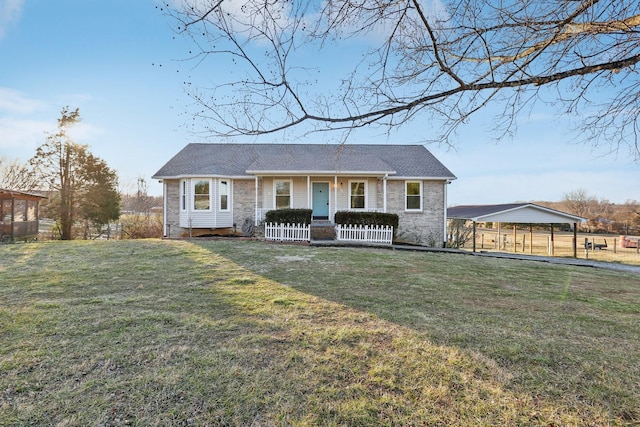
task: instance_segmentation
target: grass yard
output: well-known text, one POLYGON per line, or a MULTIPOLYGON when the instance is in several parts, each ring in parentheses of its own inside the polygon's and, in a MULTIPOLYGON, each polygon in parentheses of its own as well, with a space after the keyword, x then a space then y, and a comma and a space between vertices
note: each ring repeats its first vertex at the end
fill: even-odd
POLYGON ((418 425, 499 426, 611 426, 640 424, 640 277, 613 271, 461 255, 350 248, 321 248, 250 241, 145 241, 63 242, 0 245, 0 425, 111 426, 321 425, 326 426, 418 425))

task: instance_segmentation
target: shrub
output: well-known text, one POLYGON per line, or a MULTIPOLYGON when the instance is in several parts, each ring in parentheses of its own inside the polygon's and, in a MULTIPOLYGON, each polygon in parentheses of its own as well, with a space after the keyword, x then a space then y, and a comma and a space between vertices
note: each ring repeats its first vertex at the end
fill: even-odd
POLYGON ((265 222, 268 223, 293 224, 311 224, 312 210, 308 209, 278 209, 266 212, 265 217, 265 222))
POLYGON ((335 215, 335 223, 338 224, 348 225, 391 226, 394 228, 394 233, 398 227, 399 219, 397 214, 373 212, 338 211, 335 215))
POLYGON ((120 219, 121 221, 123 233, 123 238, 128 239, 158 238, 162 237, 163 231, 162 215, 157 215, 132 214, 128 215, 122 215, 120 219))

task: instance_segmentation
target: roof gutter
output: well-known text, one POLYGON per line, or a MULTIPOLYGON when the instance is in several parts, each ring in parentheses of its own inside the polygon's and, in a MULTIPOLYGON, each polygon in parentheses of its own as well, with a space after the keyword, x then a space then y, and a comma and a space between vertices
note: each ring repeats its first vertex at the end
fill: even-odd
POLYGON ((320 176, 346 176, 361 175, 365 176, 378 175, 383 176, 396 173, 397 172, 392 170, 388 171, 343 171, 321 170, 247 170, 247 174, 262 176, 270 175, 271 176, 280 176, 285 175, 294 176, 305 176, 309 175, 320 176))

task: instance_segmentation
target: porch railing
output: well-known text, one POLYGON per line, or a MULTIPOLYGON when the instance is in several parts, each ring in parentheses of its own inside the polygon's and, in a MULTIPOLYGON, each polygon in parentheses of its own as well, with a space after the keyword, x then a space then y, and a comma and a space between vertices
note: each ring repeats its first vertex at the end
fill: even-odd
POLYGON ((375 243, 392 244, 393 238, 393 227, 389 226, 373 226, 349 225, 337 224, 335 228, 336 230, 336 239, 340 241, 355 241, 371 243, 375 243))
POLYGON ((265 223, 265 239, 275 241, 310 241, 310 226, 303 224, 291 224, 269 223, 265 223))

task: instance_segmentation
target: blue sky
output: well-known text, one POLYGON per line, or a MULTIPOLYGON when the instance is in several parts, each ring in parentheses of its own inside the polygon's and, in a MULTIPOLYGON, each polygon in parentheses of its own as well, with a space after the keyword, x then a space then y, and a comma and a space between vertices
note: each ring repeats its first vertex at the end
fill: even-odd
MULTIPOLYGON (((83 121, 72 133, 76 142, 89 145, 92 152, 102 158, 119 173, 122 190, 133 191, 138 177, 148 180, 150 193, 160 196, 162 187, 149 177, 188 142, 203 142, 202 137, 189 133, 191 117, 185 113, 190 101, 181 88, 190 65, 183 62, 191 47, 188 41, 172 33, 170 21, 160 13, 154 0, 0 0, 0 154, 26 161, 44 141, 46 131, 54 131, 62 107, 79 108, 83 121)), ((432 145, 427 146, 458 178, 449 188, 449 205, 543 200, 558 201, 571 191, 583 188, 589 195, 619 203, 632 199, 640 200, 640 166, 624 153, 605 156, 587 146, 573 144, 565 121, 549 112, 536 110, 532 115, 523 119, 514 138, 496 143, 489 131, 491 117, 483 113, 459 131, 454 148, 432 145)), ((368 131, 358 132, 349 141, 355 143, 420 143, 425 130, 424 123, 415 123, 389 135, 368 131)), ((276 134, 262 139, 234 140, 238 142, 282 142, 276 134)), ((308 142, 324 142, 325 135, 308 135, 308 142)), ((215 69, 209 75, 215 80, 215 69)))

